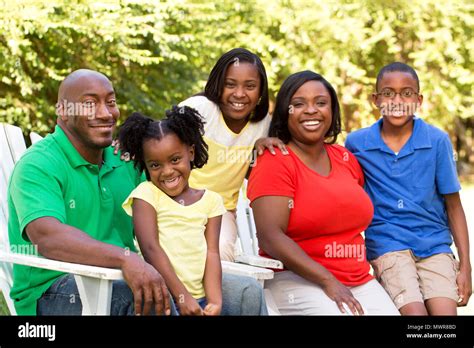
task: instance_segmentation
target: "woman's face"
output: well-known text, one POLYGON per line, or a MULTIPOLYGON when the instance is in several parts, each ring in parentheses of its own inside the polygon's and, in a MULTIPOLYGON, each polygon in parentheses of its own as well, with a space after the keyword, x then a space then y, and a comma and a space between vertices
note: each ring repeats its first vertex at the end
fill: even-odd
POLYGON ((259 74, 256 66, 247 62, 236 62, 228 67, 225 78, 224 85, 219 105, 224 117, 233 121, 245 120, 250 113, 254 110, 258 102, 260 95, 260 87, 261 83, 259 74))
POLYGON ((321 82, 312 80, 305 83, 294 93, 290 100, 288 120, 288 127, 293 141, 309 145, 324 141, 325 136, 330 128, 332 121, 332 112, 331 97, 327 89, 321 82))

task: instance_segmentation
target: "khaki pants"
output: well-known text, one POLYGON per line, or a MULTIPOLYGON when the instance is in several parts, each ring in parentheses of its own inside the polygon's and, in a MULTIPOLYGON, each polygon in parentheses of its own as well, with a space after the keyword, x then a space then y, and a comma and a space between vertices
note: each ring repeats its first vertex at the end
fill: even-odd
POLYGON ((459 264, 452 254, 444 253, 436 254, 426 258, 420 258, 415 256, 411 250, 403 250, 401 251, 389 252, 376 259, 371 261, 375 275, 395 303, 398 309, 412 302, 423 302, 431 298, 442 297, 449 298, 457 302, 459 298, 456 280, 459 269, 459 264))
POLYGON ((220 255, 221 260, 233 262, 235 258, 235 246, 237 238, 237 230, 236 213, 235 209, 231 211, 227 211, 222 217, 222 220, 219 241, 220 255))
MULTIPOLYGON (((339 309, 335 301, 331 300, 325 293, 321 287, 303 278, 291 271, 275 272, 274 279, 265 281, 265 288, 270 290, 277 306, 282 315, 344 315, 339 309)), ((397 309, 388 295, 379 283, 374 279, 365 284, 349 288, 364 309, 364 313, 368 315, 400 315, 397 309)), ((345 315, 353 315, 350 311, 345 315)))

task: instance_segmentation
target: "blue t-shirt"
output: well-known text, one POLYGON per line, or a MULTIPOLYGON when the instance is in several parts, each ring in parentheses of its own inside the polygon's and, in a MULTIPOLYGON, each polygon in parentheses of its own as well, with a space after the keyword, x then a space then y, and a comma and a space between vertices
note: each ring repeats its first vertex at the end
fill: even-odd
POLYGON ((411 249, 415 256, 424 258, 439 253, 452 253, 450 246, 452 242, 443 195, 458 192, 461 188, 458 180, 453 150, 449 137, 446 133, 416 117, 412 135, 397 155, 384 142, 381 136, 382 118, 371 126, 349 134, 345 146, 356 156, 364 171, 365 177, 365 188, 374 205, 374 218, 365 233, 368 260, 372 260, 388 252, 411 249))

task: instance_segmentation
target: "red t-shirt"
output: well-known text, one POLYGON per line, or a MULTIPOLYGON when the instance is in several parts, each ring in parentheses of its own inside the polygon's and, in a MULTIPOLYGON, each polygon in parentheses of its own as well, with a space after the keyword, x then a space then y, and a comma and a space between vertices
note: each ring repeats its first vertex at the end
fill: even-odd
MULTIPOLYGON (((364 239, 361 234, 371 222, 373 215, 373 206, 369 197, 363 189, 364 177, 361 168, 354 155, 342 146, 324 144, 331 163, 331 171, 327 177, 322 176, 306 166, 288 146, 289 155, 285 156, 278 151, 274 156, 267 151, 257 159, 256 165, 252 170, 249 181, 247 194, 251 201, 263 196, 287 196, 293 199, 286 234, 293 240, 315 261, 327 268, 339 281, 348 286, 357 286, 367 282, 373 278, 369 273, 370 266, 366 259, 364 239)), ((260 255, 269 257, 264 251, 260 250, 260 255)))

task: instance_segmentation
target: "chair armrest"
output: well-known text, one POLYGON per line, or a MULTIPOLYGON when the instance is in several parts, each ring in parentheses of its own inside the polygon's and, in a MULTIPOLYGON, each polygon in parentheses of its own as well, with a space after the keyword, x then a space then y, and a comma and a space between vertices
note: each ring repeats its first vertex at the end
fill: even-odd
POLYGON ((88 277, 109 280, 119 280, 123 279, 123 275, 121 269, 115 269, 72 263, 59 261, 28 255, 19 254, 0 251, 0 262, 4 262, 27 266, 74 274, 88 277))
POLYGON ((273 279, 274 273, 272 270, 241 264, 225 261, 221 261, 222 269, 223 274, 224 273, 245 276, 251 277, 257 280, 262 280, 273 279))
POLYGON ((245 264, 258 267, 277 269, 283 269, 284 267, 282 262, 281 261, 263 257, 254 255, 247 255, 243 254, 235 257, 235 261, 239 263, 245 264))

